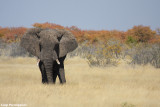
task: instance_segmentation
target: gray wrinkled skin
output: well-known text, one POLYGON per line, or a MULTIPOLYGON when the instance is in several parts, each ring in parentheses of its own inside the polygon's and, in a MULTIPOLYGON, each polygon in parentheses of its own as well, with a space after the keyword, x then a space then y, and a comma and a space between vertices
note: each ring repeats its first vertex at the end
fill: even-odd
POLYGON ((30 53, 35 56, 39 58, 41 61, 39 65, 40 70, 42 74, 42 83, 55 83, 56 78, 58 75, 61 84, 66 82, 64 70, 64 63, 63 63, 67 54, 67 53, 71 52, 77 48, 78 46, 77 42, 75 38, 72 34, 72 33, 63 29, 48 29, 32 28, 27 31, 22 38, 21 41, 20 45, 24 48, 30 53), (60 64, 57 63, 56 60, 59 60, 60 64))
POLYGON ((64 56, 68 54, 67 53, 71 52, 76 49, 78 45, 76 40, 72 33, 63 29, 48 29, 32 28, 33 29, 29 29, 24 35, 21 40, 21 46, 25 48, 28 52, 35 56, 36 56, 42 60, 51 58, 51 56, 54 60, 64 56))

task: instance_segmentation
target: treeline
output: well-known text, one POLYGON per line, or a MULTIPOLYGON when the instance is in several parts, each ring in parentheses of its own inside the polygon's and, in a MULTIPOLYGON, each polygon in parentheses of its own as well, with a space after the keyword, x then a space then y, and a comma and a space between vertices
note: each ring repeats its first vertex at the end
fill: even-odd
MULTIPOLYGON (((79 56, 87 59, 90 66, 93 66, 104 67, 112 65, 116 66, 121 63, 121 60, 123 60, 130 64, 136 64, 141 65, 150 64, 157 68, 160 68, 160 29, 155 30, 157 31, 152 30, 149 26, 141 26, 143 25, 136 26, 126 31, 110 30, 112 31, 106 30, 98 30, 100 31, 92 30, 82 30, 75 26, 70 27, 66 27, 59 25, 51 23, 35 23, 32 27, 42 28, 61 29, 65 29, 71 31, 75 36, 76 37, 79 44, 78 48, 73 52, 67 55, 68 57, 79 56)), ((19 42, 21 38, 28 28, 22 27, 8 27, 4 28, 0 27, 0 56, 7 56, 11 57, 24 56, 22 57, 28 56, 32 56, 23 49, 19 44, 21 42, 19 42)))
MULTIPOLYGON (((75 26, 67 27, 62 26, 57 24, 49 23, 36 23, 32 25, 34 26, 33 27, 43 28, 60 29, 66 29, 72 32, 76 37, 79 43, 86 41, 90 44, 95 44, 101 42, 99 41, 104 42, 110 39, 114 39, 118 40, 122 43, 130 44, 131 43, 135 44, 140 42, 145 43, 159 43, 160 41, 160 29, 157 29, 157 31, 152 30, 149 26, 145 26, 139 25, 140 26, 135 26, 132 28, 124 32, 125 31, 111 30, 112 31, 106 30, 98 30, 100 31, 92 30, 82 30, 75 26)), ((7 42, 14 42, 19 41, 20 37, 21 38, 28 28, 22 27, 4 27, 6 28, 0 27, 0 39, 2 39, 7 42)))

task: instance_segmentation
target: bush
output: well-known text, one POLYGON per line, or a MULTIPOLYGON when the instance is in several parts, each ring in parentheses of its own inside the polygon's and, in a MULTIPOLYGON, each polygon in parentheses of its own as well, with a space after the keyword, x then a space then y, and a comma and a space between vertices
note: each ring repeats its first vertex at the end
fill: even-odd
POLYGON ((126 102, 122 104, 122 107, 135 107, 135 105, 127 103, 128 102, 126 102))
MULTIPOLYGON (((131 64, 136 64, 143 65, 150 64, 157 68, 160 68, 160 44, 154 44, 138 43, 130 45, 123 44, 121 43, 117 40, 113 39, 110 39, 104 42, 99 42, 95 44, 88 44, 88 42, 86 41, 80 44, 76 50, 72 52, 67 55, 69 57, 79 56, 88 60, 88 64, 91 66, 105 67, 110 65, 114 65, 115 66, 119 64, 120 59, 125 59, 129 57, 130 59, 131 57, 131 64)), ((20 46, 19 42, 17 42, 7 43, 0 39, 0 56, 9 56, 13 57, 22 56, 32 56, 28 53, 21 47, 20 46)))
POLYGON ((136 44, 137 42, 137 41, 134 37, 130 36, 128 36, 126 42, 126 43, 130 45, 131 44, 136 44))
POLYGON ((94 66, 103 67, 110 65, 117 65, 118 63, 119 58, 122 50, 122 47, 119 41, 112 39, 109 40, 105 42, 99 42, 98 44, 92 45, 94 44, 89 44, 89 46, 87 42, 85 42, 81 44, 79 44, 79 47, 73 52, 69 54, 69 57, 76 56, 81 56, 79 57, 85 58, 87 59, 90 66, 94 66))
POLYGON ((96 49, 94 54, 89 54, 87 57, 88 61, 90 66, 100 66, 104 67, 110 65, 117 65, 119 61, 119 59, 121 52, 122 48, 120 43, 118 43, 120 42, 115 40, 111 39, 113 40, 109 40, 104 43, 99 43, 99 45, 97 45, 96 49))
POLYGON ((135 52, 129 55, 132 57, 132 62, 130 63, 134 64, 138 64, 143 65, 150 64, 157 68, 160 68, 160 44, 151 44, 153 45, 149 44, 151 45, 147 44, 142 44, 140 45, 136 46, 138 47, 134 47, 135 52))
POLYGON ((2 40, 0 40, 0 56, 8 56, 12 57, 23 56, 28 56, 29 55, 21 46, 20 48, 20 43, 18 42, 6 43, 2 40))

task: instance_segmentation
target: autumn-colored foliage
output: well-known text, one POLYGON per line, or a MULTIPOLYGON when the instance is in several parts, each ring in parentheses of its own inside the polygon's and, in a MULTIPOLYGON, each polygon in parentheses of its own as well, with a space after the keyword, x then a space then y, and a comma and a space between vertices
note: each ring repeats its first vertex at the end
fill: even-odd
POLYGON ((47 23, 42 24, 38 23, 33 24, 33 27, 44 28, 57 29, 55 28, 60 29, 64 29, 64 27, 60 25, 46 22, 47 23))
MULTIPOLYGON (((105 67, 109 65, 118 65, 121 58, 124 59, 128 57, 133 60, 132 62, 136 64, 145 64, 149 63, 158 68, 160 68, 159 50, 160 44, 160 29, 156 29, 156 31, 152 30, 149 26, 141 26, 143 25, 135 26, 134 27, 126 31, 110 30, 82 30, 75 26, 67 27, 62 26, 57 24, 51 23, 45 22, 47 23, 37 23, 33 24, 33 27, 45 29, 49 28, 50 29, 64 29, 68 30, 73 33, 73 34, 76 38, 79 44, 79 46, 71 56, 78 55, 87 59, 90 66, 101 66, 105 67)), ((19 46, 19 42, 18 42, 22 36, 26 31, 29 28, 19 27, 0 27, 0 46, 4 46, 2 45, 5 44, 5 49, 0 50, 0 55, 6 55, 7 51, 9 56, 27 55, 26 54, 26 52, 19 46), (11 42, 15 42, 16 43, 11 43, 11 42)))
POLYGON ((139 25, 140 26, 135 26, 131 29, 127 31, 127 36, 130 36, 137 40, 137 42, 148 42, 155 37, 156 33, 156 32, 151 30, 149 26, 145 26, 139 25))
POLYGON ((23 27, 19 27, 15 28, 17 27, 13 27, 9 28, 7 27, 5 28, 0 28, 0 38, 1 38, 8 42, 11 42, 19 40, 19 38, 21 38, 26 31, 28 29, 23 27))
POLYGON ((156 35, 156 31, 151 30, 149 26, 145 26, 139 25, 140 26, 135 26, 127 31, 126 32, 122 31, 114 30, 110 31, 106 30, 98 30, 100 31, 92 30, 82 30, 75 26, 68 27, 64 27, 60 25, 50 23, 46 23, 40 24, 41 23, 36 23, 32 26, 42 28, 47 28, 56 29, 54 28, 62 29, 66 29, 72 32, 80 43, 86 41, 90 44, 95 44, 99 42, 100 41, 105 42, 112 38, 116 39, 122 42, 123 43, 130 42, 131 40, 131 44, 133 41, 142 42, 147 42, 151 43, 160 42, 160 36, 158 36, 156 35))
MULTIPOLYGON (((139 25, 140 26, 135 26, 127 31, 126 32, 122 31, 114 30, 110 31, 106 30, 98 30, 100 31, 92 30, 82 30, 75 26, 67 27, 62 26, 57 24, 51 23, 45 22, 47 23, 37 23, 33 24, 33 27, 43 28, 58 29, 66 29, 70 31, 74 34, 77 39, 78 42, 81 43, 87 40, 88 44, 96 44, 100 42, 105 42, 109 40, 110 39, 116 39, 120 41, 122 43, 131 43, 140 42, 155 43, 160 42, 160 35, 155 31, 151 30, 149 26, 145 26, 139 25)), ((1 38, 8 42, 17 41, 17 38, 23 37, 21 36, 26 32, 27 28, 21 27, 8 27, 4 28, 0 27, 0 38, 1 38)))

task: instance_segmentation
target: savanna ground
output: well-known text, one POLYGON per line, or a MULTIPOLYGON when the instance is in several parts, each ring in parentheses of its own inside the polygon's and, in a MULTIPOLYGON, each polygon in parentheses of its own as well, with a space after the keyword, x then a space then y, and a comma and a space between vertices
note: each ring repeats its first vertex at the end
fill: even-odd
POLYGON ((149 65, 145 66, 131 66, 124 63, 116 67, 98 68, 94 67, 90 68, 87 63, 87 61, 78 57, 68 58, 65 62, 65 68, 67 83, 64 85, 60 85, 58 79, 56 85, 47 85, 41 84, 41 75, 39 70, 36 64, 36 58, 23 58, 21 57, 17 58, 13 58, 1 57, 0 60, 0 104, 27 104, 28 107, 160 107, 160 69, 157 69, 149 65))

